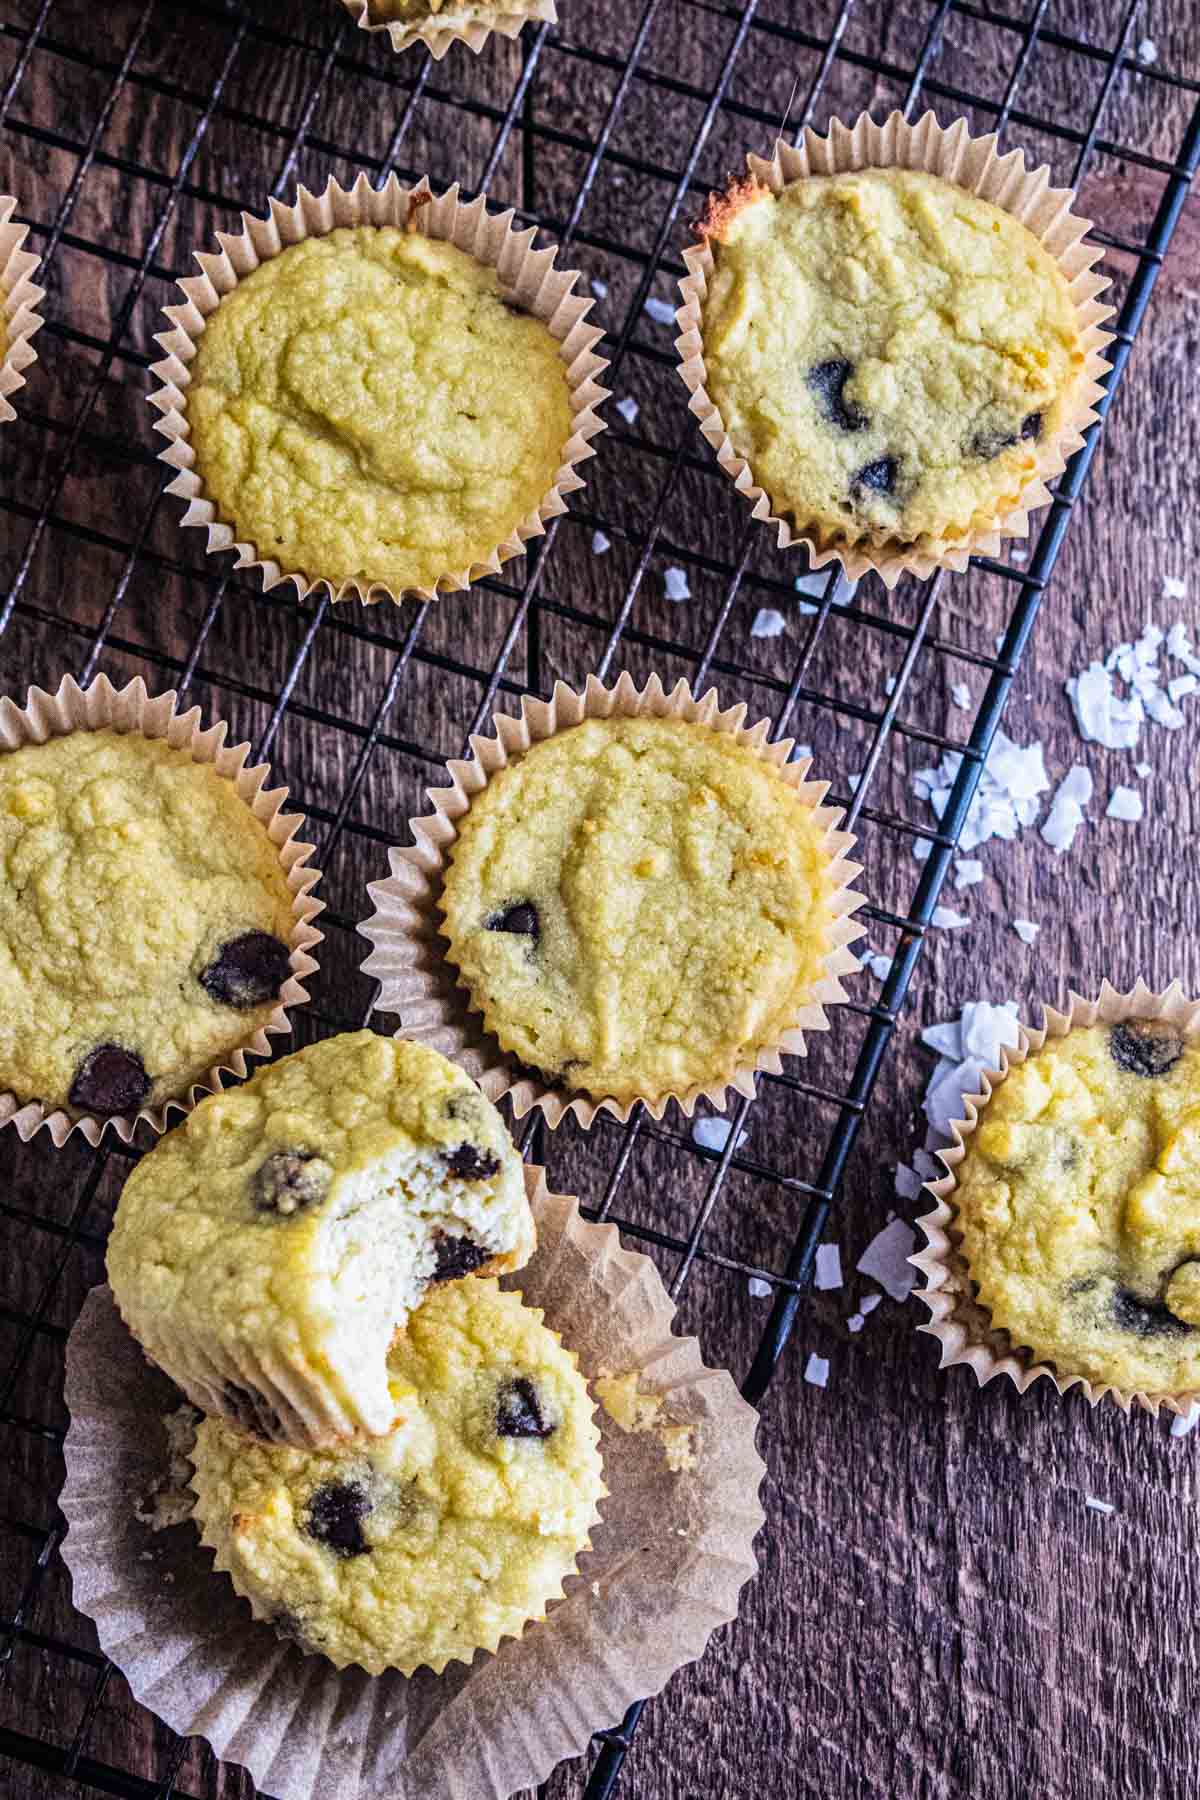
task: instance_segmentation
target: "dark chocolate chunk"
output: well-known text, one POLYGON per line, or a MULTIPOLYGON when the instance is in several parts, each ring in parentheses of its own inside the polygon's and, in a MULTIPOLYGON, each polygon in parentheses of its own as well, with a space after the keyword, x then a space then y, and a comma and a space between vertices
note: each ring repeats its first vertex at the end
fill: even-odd
POLYGON ((540 918, 536 907, 531 901, 516 902, 499 912, 493 914, 485 921, 488 930, 529 936, 536 940, 540 934, 540 918))
POLYGON ((1042 433, 1043 419, 1041 412, 1031 412, 1022 422, 1020 434, 1022 440, 1028 440, 1039 441, 1042 433))
POLYGON ((442 1157, 452 1174, 464 1180, 479 1181, 490 1179, 500 1168, 499 1157, 468 1142, 463 1142, 450 1150, 442 1151, 442 1157))
POLYGON ((69 1092, 70 1104, 82 1110, 104 1116, 136 1112, 150 1091, 151 1083, 140 1057, 134 1052, 107 1042, 91 1050, 79 1066, 69 1092))
POLYGON ((435 1243, 436 1262, 432 1278, 434 1282, 460 1279, 471 1274, 489 1259, 490 1252, 470 1238, 444 1235, 438 1237, 435 1243))
POLYGON ((534 1382, 526 1377, 517 1377, 503 1384, 497 1393, 496 1412, 496 1430, 499 1437, 547 1439, 556 1427, 543 1416, 534 1382))
POLYGON ((1016 445, 1018 440, 1016 432, 984 429, 975 433, 968 445, 968 454, 982 461, 992 460, 1005 450, 1016 445))
POLYGON ((1140 1337, 1184 1335, 1192 1329, 1186 1322, 1178 1318, 1162 1303, 1145 1301, 1130 1290, 1118 1287, 1114 1290, 1112 1300, 1112 1314, 1118 1328, 1140 1337))
POLYGON ((851 494, 856 498, 866 494, 895 495, 900 464, 897 458, 888 456, 864 465, 851 478, 851 494))
POLYGON ((809 370, 805 378, 806 384, 815 396, 823 418, 846 432, 856 432, 866 428, 870 421, 851 404, 847 403, 844 396, 845 385, 854 373, 854 366, 846 360, 834 359, 817 364, 809 370))
POLYGON ((273 1152, 259 1167, 252 1178, 251 1193, 255 1207, 260 1212, 289 1216, 325 1198, 334 1172, 328 1163, 312 1152, 297 1149, 273 1152))
POLYGON ((1159 1077, 1169 1072, 1181 1055, 1183 1047, 1181 1036, 1171 1026, 1159 1021, 1132 1020, 1113 1026, 1110 1035, 1110 1049, 1114 1062, 1125 1072, 1149 1078, 1159 1077))
POLYGON ((316 1489, 311 1497, 303 1523, 308 1535, 342 1557, 349 1558, 368 1553, 371 1548, 362 1530, 362 1520, 373 1510, 372 1503, 364 1487, 356 1481, 328 1482, 316 1489))
POLYGON ((281 1441, 284 1436, 284 1424, 279 1414, 262 1395, 251 1389, 232 1383, 225 1383, 222 1394, 225 1413, 242 1429, 251 1435, 273 1441, 281 1441))
POLYGON ((258 1006, 276 997, 290 974, 290 953, 287 945, 270 934, 262 931, 249 931, 223 944, 214 959, 199 974, 200 983, 214 1001, 243 1011, 258 1006))

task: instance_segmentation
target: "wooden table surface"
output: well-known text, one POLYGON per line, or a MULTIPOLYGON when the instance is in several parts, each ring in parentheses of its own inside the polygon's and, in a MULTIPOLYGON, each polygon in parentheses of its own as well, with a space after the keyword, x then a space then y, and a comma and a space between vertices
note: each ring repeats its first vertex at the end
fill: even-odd
MULTIPOLYGON (((1182 1796, 1200 1777, 1200 1744, 1192 1722, 1200 1587, 1196 1516, 1199 1437, 1171 1441, 1165 1423, 940 1373, 916 1303, 883 1303, 856 1338, 844 1324, 865 1284, 852 1276, 845 1290, 810 1298, 761 1415, 768 1523, 740 1616, 647 1712, 619 1791, 630 1800, 793 1796, 1182 1796), (801 1380, 810 1350, 831 1362, 825 1391, 801 1380)), ((34 221, 53 222, 94 128, 97 141, 51 267, 42 354, 0 450, 0 586, 22 569, 41 499, 54 496, 0 643, 2 692, 94 665, 118 679, 148 671, 146 649, 183 665, 208 623, 190 697, 260 742, 281 684, 300 659, 291 703, 268 744, 274 767, 326 831, 413 618, 411 606, 324 621, 302 657, 317 610, 239 580, 218 591, 198 541, 159 492, 142 366, 173 269, 278 183, 377 168, 399 126, 398 168, 479 183, 522 60, 517 45, 451 54, 410 116, 386 44, 356 35, 332 5, 262 1, 239 41, 221 7, 56 0, 0 130, 0 184, 34 221), (206 126, 177 205, 169 182, 199 122, 206 126), (94 412, 60 477, 72 419, 95 389, 94 412), (223 106, 206 121, 205 98, 223 70, 223 106), (115 93, 114 70, 128 52, 136 80, 115 93)), ((1147 728, 1143 782, 1128 757, 1081 745, 1063 694, 1063 678, 1151 619, 1198 626, 1200 229, 1190 211, 1152 304, 1004 722, 1018 742, 1042 739, 1053 775, 1087 761, 1099 797, 1072 853, 1057 859, 1035 833, 984 849, 987 882, 958 897, 970 928, 932 934, 831 1227, 848 1271, 895 1203, 890 1171, 921 1139, 920 1098, 931 1062, 916 1033, 973 998, 1032 1000, 1140 975, 1199 989, 1196 709, 1179 733, 1147 728), (1103 799, 1117 780, 1141 787, 1149 816, 1140 826, 1103 820, 1103 799), (1041 923, 1030 949, 1009 928, 1013 916, 1041 923), (1192 584, 1185 601, 1160 599, 1166 575, 1192 584)), ((57 1555, 37 1578, 31 1526, 51 1526, 60 1480, 62 1337, 102 1268, 104 1234, 124 1163, 1 1140, 9 1239, 0 1274, 0 1623, 28 1601, 0 1681, 0 1727, 42 1741, 157 1780, 171 1763, 171 1739, 114 1674, 96 1699, 93 1664, 60 1655, 49 1640, 95 1650, 57 1555)), ((725 579, 702 559, 737 560, 746 524, 737 499, 711 474, 669 362, 670 333, 643 317, 635 335, 659 355, 624 357, 613 386, 642 404, 635 433, 615 423, 555 543, 541 593, 564 607, 518 630, 507 667, 514 682, 582 679, 601 654, 678 441, 697 453, 673 481, 630 625, 693 648, 691 658, 627 639, 613 665, 690 675, 724 600, 725 579), (693 599, 673 608, 662 599, 663 566, 687 558, 693 599), (607 557, 589 553, 594 519, 614 538, 607 557)), ((759 16, 801 24, 811 44, 751 32, 722 110, 706 125, 704 101, 734 38, 735 15, 660 0, 641 65, 683 84, 631 83, 582 221, 576 259, 610 285, 598 315, 617 333, 643 265, 603 243, 652 252, 671 205, 674 171, 700 133, 697 184, 718 180, 771 133, 738 106, 781 116, 795 81, 806 94, 835 9, 773 0, 759 16)), ((426 618, 343 831, 324 864, 332 924, 305 1034, 360 1016, 369 999, 351 926, 442 756, 456 754, 484 690, 458 667, 490 668, 512 617, 521 567, 496 592, 445 601, 426 618)), ((547 47, 529 89, 528 114, 552 135, 507 134, 489 184, 497 200, 526 198, 561 227, 615 90, 638 16, 611 0, 562 0, 564 40, 606 52, 599 64, 547 47)), ((795 1201, 756 1167, 813 1178, 834 1115, 817 1095, 766 1093, 703 1241, 722 1257, 781 1271, 796 1222, 795 1201)), ((1117 78, 1084 183, 1084 205, 1118 238, 1143 234, 1163 184, 1113 147, 1174 154, 1193 98, 1128 69, 1117 78)), ((978 572, 945 585, 899 717, 965 739, 973 716, 951 705, 950 686, 967 680, 976 704, 1013 584, 978 572)), ((784 593, 795 569, 760 529, 716 654, 746 672, 720 685, 773 713, 809 629, 784 593), (752 640, 748 626, 763 603, 786 610, 784 638, 752 640)), ((1114 0, 1056 0, 1034 8, 1043 28, 1016 104, 1027 117, 1082 131, 1106 67, 1062 42, 1113 43, 1124 13, 1114 0)), ((853 8, 814 120, 898 101, 935 8, 868 0, 853 8)), ((920 592, 861 588, 862 621, 827 620, 806 682, 876 716, 906 645, 886 627, 917 620, 920 592)), ((905 912, 917 878, 910 838, 867 817, 890 807, 928 824, 907 783, 928 752, 903 732, 888 743, 859 828, 870 900, 905 912)), ((712 1170, 670 1131, 639 1138, 615 1212, 684 1237, 712 1170)), ((745 1275, 702 1259, 681 1292, 679 1325, 742 1376, 770 1305, 749 1295, 745 1275)), ((928 70, 934 83, 1000 100, 1022 39, 978 8, 951 13, 928 70)), ((844 797, 870 742, 870 721, 803 701, 790 724, 844 797)), ((545 1147, 554 1183, 600 1203, 619 1138, 564 1128, 545 1147)), ((1196 0, 1152 0, 1127 41, 1153 36, 1161 65, 1200 78, 1196 0)), ((866 1021, 844 1008, 805 1071, 818 1086, 844 1083, 866 1021)), ((252 1788, 193 1741, 179 1766, 180 1792, 231 1800, 252 1788)), ((71 1780, 0 1758, 0 1791, 22 1800, 79 1791, 71 1780)), ((1068 181, 1075 147, 1026 122, 1008 133, 1068 181)), ((4 0, 0 85, 15 66, 35 0, 4 0)), ((544 1791, 555 1800, 582 1793, 585 1764, 559 1769, 544 1791)), ((1105 262, 1123 294, 1133 259, 1116 252, 1105 262)), ((890 950, 896 934, 873 926, 872 948, 890 950)))

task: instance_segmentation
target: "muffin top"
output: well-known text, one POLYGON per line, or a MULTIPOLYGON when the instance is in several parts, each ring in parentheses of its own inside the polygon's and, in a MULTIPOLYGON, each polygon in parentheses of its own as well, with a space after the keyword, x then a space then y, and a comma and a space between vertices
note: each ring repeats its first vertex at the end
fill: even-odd
POLYGON ((396 1429, 360 1451, 311 1453, 253 1442, 211 1418, 199 1425, 193 1484, 202 1536, 256 1613, 308 1652, 321 1652, 339 1667, 355 1663, 374 1673, 465 1661, 543 1614, 586 1543, 604 1490, 598 1432, 584 1379, 540 1314, 490 1280, 475 1279, 432 1292, 394 1344, 388 1363, 398 1411, 396 1429))
POLYGON ((832 916, 831 860, 813 811, 761 756, 729 735, 678 719, 635 718, 592 719, 543 741, 490 779, 459 824, 440 900, 452 960, 501 1045, 543 1076, 596 1097, 651 1099, 723 1079, 790 1028, 821 972, 832 916))
POLYGON ((288 976, 293 901, 277 851, 230 779, 161 740, 104 730, 75 732, 0 755, 0 1089, 74 1113, 124 1114, 186 1094, 192 1083, 267 1022, 288 976))
POLYGON ((1015 217, 959 187, 922 172, 887 169, 800 180, 776 195, 749 182, 714 204, 708 228, 716 266, 702 316, 707 385, 733 443, 777 511, 838 541, 936 545, 960 539, 1009 512, 1036 472, 1039 442, 1053 440, 1071 415, 1071 395, 1085 362, 1067 282, 1054 260, 1015 217))
POLYGON ((197 473, 218 511, 260 554, 315 581, 379 583, 398 594, 485 560, 551 490, 571 429, 569 386, 557 343, 545 325, 508 299, 495 272, 451 245, 405 230, 362 226, 302 241, 261 265, 222 300, 199 338, 186 404, 197 473))
POLYGON ((970 1273, 994 1322, 1065 1375, 1081 1375, 1129 1393, 1168 1394, 1200 1387, 1200 1048, 1166 1023, 1129 1023, 1075 1030, 1032 1055, 999 1085, 968 1142, 954 1198, 970 1273))
POLYGON ((203 1409, 227 1415, 264 1437, 321 1442, 307 1422, 306 1394, 340 1426, 328 1436, 387 1431, 393 1422, 385 1359, 394 1331, 431 1282, 461 1277, 498 1259, 500 1268, 520 1267, 533 1250, 534 1230, 519 1157, 497 1112, 463 1071, 426 1046, 365 1031, 325 1039, 259 1070, 242 1086, 207 1099, 139 1161, 120 1196, 108 1249, 108 1276, 123 1319, 151 1356, 203 1409))

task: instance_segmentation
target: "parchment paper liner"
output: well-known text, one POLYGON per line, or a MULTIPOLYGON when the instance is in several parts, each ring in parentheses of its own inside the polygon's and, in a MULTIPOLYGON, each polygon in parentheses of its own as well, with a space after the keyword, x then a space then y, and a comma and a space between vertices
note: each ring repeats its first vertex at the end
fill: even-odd
POLYGON ((488 20, 465 17, 448 4, 443 13, 417 21, 393 20, 372 20, 369 0, 343 0, 360 29, 371 32, 386 30, 390 37, 392 49, 398 53, 416 44, 424 45, 435 60, 441 60, 454 42, 461 42, 477 54, 493 32, 507 39, 516 39, 525 24, 531 22, 557 23, 557 11, 553 0, 529 0, 527 5, 500 12, 488 20))
POLYGON ((446 952, 438 906, 447 854, 457 835, 457 822, 492 776, 531 746, 589 718, 645 715, 686 719, 730 735, 759 753, 816 813, 836 885, 824 972, 788 1032, 726 1078, 643 1103, 657 1120, 674 1099, 689 1117, 701 1096, 723 1110, 728 1085, 753 1099, 755 1071, 781 1072, 781 1056, 805 1054, 805 1032, 828 1029, 825 1008, 848 998, 841 980, 861 966, 847 946, 865 930, 851 916, 864 900, 850 885, 862 870, 847 858, 855 837, 837 829, 844 813, 822 804, 830 783, 806 780, 813 759, 788 762, 793 739, 768 742, 769 720, 745 727, 746 703, 721 710, 715 688, 696 699, 683 679, 668 694, 655 674, 640 691, 626 671, 611 689, 590 675, 582 694, 558 681, 549 703, 524 695, 519 717, 493 714, 494 737, 471 737, 472 758, 448 763, 452 786, 427 791, 434 811, 409 823, 415 844, 389 850, 391 876, 367 887, 376 911, 358 927, 374 946, 362 968, 380 982, 376 1010, 398 1013, 404 1035, 427 1042, 467 1069, 491 1100, 507 1093, 517 1118, 537 1105, 553 1128, 570 1112, 586 1130, 602 1110, 626 1121, 637 1101, 599 1100, 553 1088, 532 1076, 487 1032, 446 952))
POLYGON ((679 372, 691 396, 689 405, 720 464, 752 507, 752 516, 775 526, 780 549, 803 543, 813 569, 837 560, 853 580, 874 569, 890 589, 906 571, 924 580, 938 568, 965 572, 970 555, 997 555, 1003 537, 1028 537, 1030 512, 1051 501, 1045 483, 1063 471, 1068 456, 1081 445, 1083 430, 1098 419, 1094 407, 1103 394, 1098 378, 1110 367, 1103 351, 1112 336, 1099 326, 1115 309, 1097 304, 1096 296, 1110 283, 1090 270, 1103 254, 1101 245, 1082 242, 1092 223, 1070 212, 1073 190, 1051 188, 1048 166, 1027 171, 1021 150, 998 155, 996 134, 973 139, 963 118, 944 129, 930 110, 913 126, 896 110, 880 125, 863 112, 851 128, 832 120, 827 138, 807 128, 797 146, 778 139, 771 160, 748 154, 749 178, 777 192, 795 180, 871 167, 898 167, 928 171, 967 189, 1011 213, 1025 225, 1056 260, 1070 284, 1086 361, 1074 393, 1075 414, 1055 439, 1037 444, 1037 467, 1017 505, 997 516, 989 529, 973 528, 939 551, 885 540, 848 545, 821 535, 819 527, 775 514, 766 491, 755 482, 748 461, 736 451, 707 388, 702 335, 702 310, 714 261, 708 237, 683 251, 688 274, 680 283, 684 305, 677 311, 679 372))
POLYGON ((324 936, 311 922, 325 905, 311 895, 321 872, 306 865, 314 847, 295 838, 305 821, 300 813, 284 813, 287 788, 268 789, 269 765, 245 766, 251 745, 226 746, 227 723, 219 720, 202 730, 200 706, 176 712, 177 693, 172 690, 151 698, 141 677, 117 690, 103 673, 83 690, 71 676, 65 676, 54 694, 31 686, 23 709, 7 697, 0 699, 0 753, 80 730, 111 729, 164 740, 233 781, 238 793, 276 846, 293 900, 293 926, 290 941, 291 974, 266 1025, 208 1069, 185 1098, 142 1109, 134 1116, 71 1116, 64 1110, 49 1111, 38 1101, 23 1103, 10 1092, 0 1092, 0 1129, 11 1124, 24 1142, 44 1127, 58 1149, 76 1129, 94 1146, 110 1126, 125 1143, 131 1141, 139 1121, 161 1135, 173 1118, 190 1112, 202 1094, 220 1091, 222 1073, 245 1077, 247 1056, 269 1057, 269 1037, 292 1031, 287 1010, 308 1002, 309 995, 301 980, 319 967, 310 953, 324 936))
POLYGON ((95 1620, 101 1647, 121 1667, 137 1698, 179 1733, 205 1735, 219 1756, 246 1764, 262 1790, 284 1800, 496 1800, 543 1780, 559 1760, 582 1753, 593 1730, 616 1723, 633 1700, 657 1692, 676 1670, 702 1653, 712 1631, 736 1615, 739 1590, 754 1571, 753 1540, 764 1516, 756 1498, 764 1467, 754 1447, 756 1417, 726 1372, 705 1369, 696 1340, 669 1334, 674 1308, 650 1259, 621 1248, 615 1227, 585 1224, 571 1199, 547 1194, 540 1181, 535 1201, 540 1247, 528 1268, 508 1279, 577 1353, 585 1376, 637 1369, 672 1420, 692 1423, 697 1468, 670 1475, 655 1434, 625 1435, 601 1412, 607 1498, 589 1551, 546 1620, 471 1663, 405 1678, 344 1672, 275 1639, 213 1570, 189 1523, 155 1535, 132 1514, 131 1498, 145 1493, 163 1452, 151 1421, 178 1400, 174 1389, 145 1363, 102 1287, 90 1294, 67 1348, 66 1397, 71 1415, 61 1507, 70 1526, 64 1548, 76 1605, 95 1620))
POLYGON ((585 321, 593 299, 573 292, 580 272, 553 268, 556 248, 534 250, 535 227, 513 230, 514 212, 488 213, 485 196, 460 204, 458 184, 435 196, 426 177, 408 189, 392 175, 382 189, 372 188, 364 173, 348 191, 331 177, 319 196, 300 185, 294 205, 272 199, 266 220, 243 212, 240 234, 216 234, 220 252, 195 254, 203 274, 179 281, 185 303, 164 309, 173 329, 155 336, 166 357, 150 369, 161 385, 149 394, 149 403, 163 415, 154 426, 169 442, 159 457, 178 473, 166 490, 188 501, 182 524, 207 528, 207 553, 236 549, 235 568, 260 567, 265 590, 292 580, 300 601, 320 587, 328 587, 335 601, 355 594, 362 602, 398 597, 382 584, 341 583, 282 568, 248 541, 238 540, 230 523, 220 518, 196 471, 185 407, 191 365, 206 319, 245 276, 289 246, 340 227, 361 225, 409 227, 437 240, 448 241, 495 270, 515 301, 544 322, 559 344, 571 395, 572 427, 552 489, 487 559, 440 577, 434 588, 407 587, 403 592, 429 601, 439 593, 459 591, 523 552, 528 541, 543 534, 549 521, 567 510, 563 496, 585 485, 577 466, 594 454, 590 441, 605 427, 596 410, 608 393, 595 378, 608 364, 592 352, 603 331, 585 321))
POLYGON ((34 284, 32 277, 39 264, 39 257, 23 249, 29 227, 12 220, 17 201, 12 196, 0 195, 0 313, 6 345, 0 361, 0 423, 11 421, 16 414, 7 397, 24 385, 24 370, 37 359, 31 340, 44 322, 36 310, 44 295, 44 289, 34 284))
POLYGON ((925 1285, 913 1290, 929 1310, 932 1318, 917 1329, 939 1340, 942 1368, 964 1363, 972 1369, 980 1386, 998 1376, 1008 1376, 1022 1394, 1045 1376, 1061 1395, 1076 1386, 1092 1407, 1106 1397, 1127 1413, 1135 1403, 1152 1414, 1162 1407, 1173 1413, 1187 1413, 1200 1395, 1200 1389, 1167 1396, 1123 1391, 1109 1384, 1095 1384, 1082 1376, 1060 1374, 1053 1363, 1039 1361, 1006 1331, 992 1326, 990 1312, 976 1300, 956 1224, 955 1173, 989 1100, 1011 1069, 1042 1048, 1047 1039, 1064 1037, 1072 1029, 1139 1019, 1167 1019, 1193 1041, 1200 1036, 1200 1001, 1189 1001, 1176 981, 1159 995, 1139 980, 1131 991, 1122 995, 1105 980, 1095 1001, 1069 991, 1065 1013, 1043 1004, 1044 1024, 1040 1029, 1021 1024, 1018 1047, 1001 1051, 1001 1069, 984 1071, 982 1092, 963 1098, 968 1117, 952 1124, 954 1144, 937 1154, 949 1173, 924 1186, 937 1203, 932 1211, 915 1220, 928 1245, 908 1259, 925 1276, 925 1285))

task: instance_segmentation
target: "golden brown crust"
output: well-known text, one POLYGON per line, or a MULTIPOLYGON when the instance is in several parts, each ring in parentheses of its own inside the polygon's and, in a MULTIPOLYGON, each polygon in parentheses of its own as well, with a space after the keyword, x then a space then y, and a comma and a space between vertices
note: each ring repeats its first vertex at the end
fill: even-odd
POLYGON ((733 219, 749 205, 767 196, 771 190, 751 172, 742 178, 732 180, 727 188, 720 192, 710 192, 705 212, 697 224, 699 235, 722 242, 733 219))

